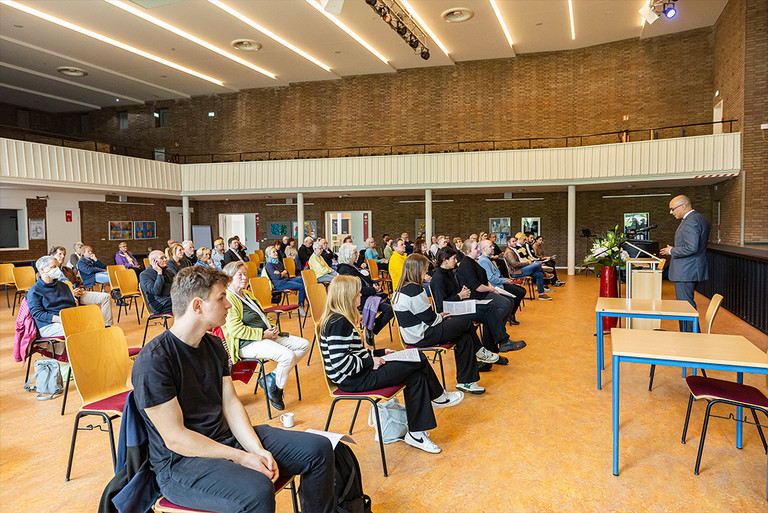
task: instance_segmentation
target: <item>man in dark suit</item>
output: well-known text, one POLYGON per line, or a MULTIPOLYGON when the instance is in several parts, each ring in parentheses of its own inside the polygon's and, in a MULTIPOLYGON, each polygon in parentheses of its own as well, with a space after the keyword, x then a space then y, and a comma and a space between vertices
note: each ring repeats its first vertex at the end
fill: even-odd
MULTIPOLYGON (((683 195, 672 198, 669 204, 671 214, 682 221, 676 231, 674 239, 674 246, 668 246, 660 250, 662 255, 667 255, 671 257, 669 273, 669 279, 674 282, 675 286, 676 299, 688 301, 695 309, 694 289, 697 282, 708 280, 708 271, 706 259, 706 250, 710 229, 710 225, 704 216, 693 209, 689 198, 683 195)), ((680 331, 693 332, 693 321, 680 321, 680 331)))
POLYGON ((241 261, 246 262, 250 259, 244 254, 243 247, 238 238, 236 236, 228 239, 229 250, 224 254, 223 261, 223 266, 234 261, 241 261))

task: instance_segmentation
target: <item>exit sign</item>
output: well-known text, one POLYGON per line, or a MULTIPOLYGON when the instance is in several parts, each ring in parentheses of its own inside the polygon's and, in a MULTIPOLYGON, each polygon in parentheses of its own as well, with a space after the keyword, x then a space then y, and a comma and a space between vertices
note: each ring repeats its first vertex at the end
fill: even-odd
POLYGON ((629 119, 629 115, 624 115, 623 117, 623 121, 628 121, 629 119))

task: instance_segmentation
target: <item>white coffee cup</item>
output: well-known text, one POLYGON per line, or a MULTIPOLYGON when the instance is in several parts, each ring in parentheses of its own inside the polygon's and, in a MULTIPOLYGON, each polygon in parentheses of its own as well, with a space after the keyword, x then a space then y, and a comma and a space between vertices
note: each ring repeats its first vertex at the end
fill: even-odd
POLYGON ((294 413, 285 413, 280 416, 280 422, 281 420, 283 426, 287 428, 295 427, 294 426, 294 413))

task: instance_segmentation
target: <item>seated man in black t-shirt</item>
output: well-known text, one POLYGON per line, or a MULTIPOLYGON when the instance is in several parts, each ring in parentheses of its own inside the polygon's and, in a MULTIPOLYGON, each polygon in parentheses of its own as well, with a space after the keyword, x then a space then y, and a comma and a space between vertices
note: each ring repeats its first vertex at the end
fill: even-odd
POLYGON ((150 463, 161 492, 171 501, 181 506, 213 511, 275 512, 274 482, 281 475, 301 475, 302 481, 300 492, 302 512, 334 512, 334 458, 331 443, 323 436, 282 430, 265 425, 252 426, 246 411, 236 394, 230 374, 227 355, 221 339, 205 332, 224 323, 230 305, 226 298, 226 287, 231 277, 213 268, 197 266, 183 269, 176 275, 171 292, 175 321, 173 327, 151 341, 137 357, 132 373, 135 400, 147 425, 150 463))

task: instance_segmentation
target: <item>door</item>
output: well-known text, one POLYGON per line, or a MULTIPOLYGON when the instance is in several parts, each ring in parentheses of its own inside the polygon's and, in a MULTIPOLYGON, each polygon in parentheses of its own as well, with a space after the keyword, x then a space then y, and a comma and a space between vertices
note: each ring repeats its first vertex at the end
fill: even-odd
POLYGON ((364 247, 365 240, 372 233, 371 220, 371 211, 352 211, 348 212, 326 212, 326 232, 328 238, 329 246, 333 247, 335 251, 347 235, 352 236, 353 242, 359 250, 364 247))
POLYGON ((249 253, 260 248, 258 237, 257 220, 258 213, 238 213, 236 214, 219 214, 219 234, 225 241, 225 246, 228 239, 234 235, 238 235, 242 243, 246 246, 249 253))
POLYGON ((713 109, 713 121, 716 122, 713 126, 713 134, 722 134, 722 123, 716 123, 723 120, 723 100, 721 99, 713 109))
POLYGON ((170 217, 170 236, 169 238, 174 240, 178 243, 180 243, 184 240, 183 236, 182 207, 174 207, 168 206, 166 209, 170 217))

